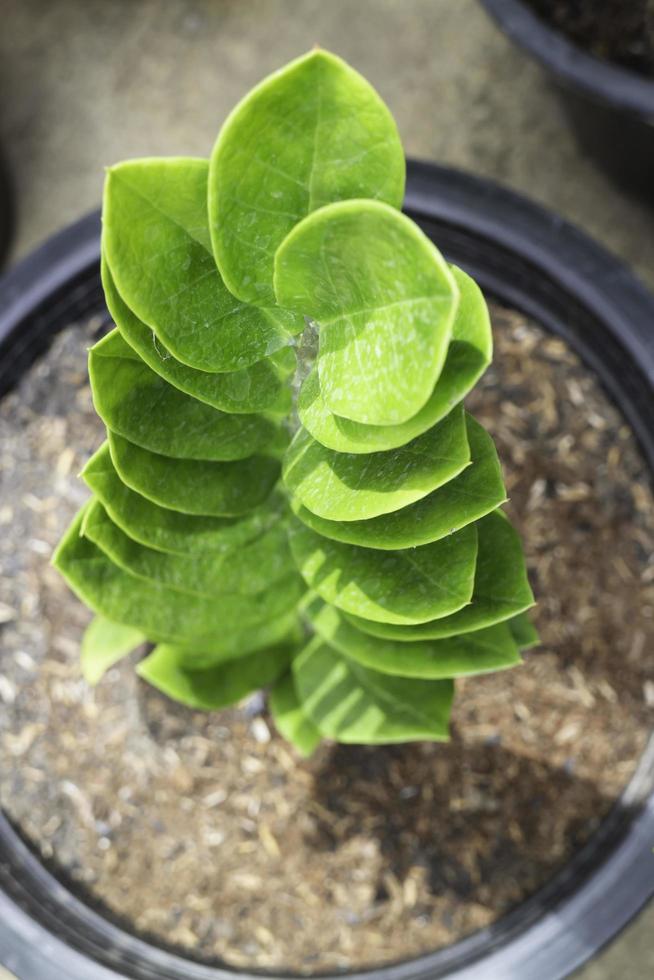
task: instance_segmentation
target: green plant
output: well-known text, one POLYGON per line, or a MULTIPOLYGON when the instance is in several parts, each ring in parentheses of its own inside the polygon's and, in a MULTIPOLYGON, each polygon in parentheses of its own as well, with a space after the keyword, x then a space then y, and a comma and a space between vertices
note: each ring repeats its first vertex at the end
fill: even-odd
POLYGON ((272 685, 271 710, 281 732, 307 754, 323 736, 346 742, 374 743, 447 738, 454 677, 511 667, 537 638, 524 613, 533 604, 518 537, 499 508, 507 499, 492 439, 461 404, 492 358, 492 339, 486 303, 473 280, 447 264, 429 239, 401 211, 405 161, 393 117, 368 83, 339 59, 317 49, 264 81, 231 113, 208 161, 184 158, 136 160, 111 168, 107 175, 103 214, 103 284, 116 328, 90 350, 89 367, 94 402, 109 435, 81 474, 93 493, 56 550, 55 563, 80 597, 98 614, 83 640, 84 675, 94 683, 111 664, 146 640, 156 646, 138 665, 139 674, 173 698, 196 708, 219 709, 262 685, 272 685), (291 380, 297 373, 296 349, 301 350, 304 379, 298 394, 293 438, 291 380))

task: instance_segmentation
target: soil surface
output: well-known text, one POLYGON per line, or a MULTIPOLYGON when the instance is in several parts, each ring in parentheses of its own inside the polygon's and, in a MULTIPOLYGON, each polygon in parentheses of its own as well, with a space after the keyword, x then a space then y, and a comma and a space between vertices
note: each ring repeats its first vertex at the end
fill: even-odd
POLYGON ((94 691, 79 676, 79 643, 89 615, 47 563, 53 547, 86 493, 76 474, 103 437, 86 382, 85 350, 99 329, 97 321, 70 327, 0 406, 0 803, 45 857, 128 927, 206 959, 221 958, 231 965, 307 972, 370 966, 436 949, 488 924, 540 887, 593 832, 629 779, 648 737, 654 706, 654 678, 649 655, 654 639, 654 512, 647 471, 628 426, 567 346, 516 314, 494 306, 496 361, 467 403, 497 439, 511 499, 508 511, 524 536, 542 644, 515 670, 459 683, 450 745, 416 744, 384 748, 322 746, 310 761, 300 761, 275 732, 259 695, 232 711, 204 716, 173 704, 135 678, 130 661, 115 667, 94 691))
POLYGON ((654 0, 524 0, 541 18, 568 36, 573 42, 600 58, 622 66, 647 77, 654 78, 654 0))

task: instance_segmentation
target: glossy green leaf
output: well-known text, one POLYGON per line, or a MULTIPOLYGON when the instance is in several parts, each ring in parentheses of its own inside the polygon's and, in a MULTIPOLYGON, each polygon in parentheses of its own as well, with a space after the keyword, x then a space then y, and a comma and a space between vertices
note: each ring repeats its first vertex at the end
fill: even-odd
POLYGON ((207 205, 208 162, 197 158, 181 158, 131 160, 108 169, 103 206, 103 248, 116 287, 125 304, 153 331, 177 360, 201 371, 220 372, 244 369, 289 343, 289 334, 303 330, 302 318, 276 308, 261 309, 239 302, 226 288, 217 269, 209 240, 207 205))
POLYGON ((208 597, 221 593, 257 594, 271 587, 279 580, 293 574, 295 567, 290 553, 286 523, 281 520, 270 529, 241 548, 224 554, 212 552, 187 556, 173 555, 145 547, 132 540, 113 522, 100 502, 95 499, 86 512, 82 530, 83 535, 93 542, 118 566, 138 577, 160 583, 180 592, 208 597))
POLYGON ((349 613, 386 624, 416 624, 456 612, 469 602, 472 594, 477 552, 477 532, 474 524, 440 541, 417 548, 384 553, 323 538, 299 522, 294 522, 291 527, 290 543, 297 565, 308 585, 326 601, 349 613))
POLYGON ((298 698, 292 673, 288 672, 277 681, 270 694, 269 705, 273 720, 280 734, 295 746, 298 751, 302 756, 307 757, 311 755, 321 740, 321 733, 310 720, 303 710, 298 698))
POLYGON ((96 685, 111 667, 145 642, 146 638, 140 631, 132 627, 111 621, 101 616, 95 616, 85 631, 81 647, 81 665, 83 676, 89 685, 96 685))
POLYGON ((371 201, 349 201, 327 206, 313 213, 296 226, 280 246, 275 259, 275 288, 279 303, 308 316, 319 324, 318 368, 321 397, 333 413, 358 422, 377 425, 397 425, 415 416, 429 400, 445 361, 459 298, 457 283, 437 249, 410 219, 384 204, 371 201))
POLYGON ((290 441, 287 431, 262 415, 225 413, 182 392, 149 368, 125 341, 116 328, 89 350, 89 371, 95 409, 108 428, 140 447, 163 455, 180 459, 223 461, 244 459, 261 450, 283 451, 290 441))
POLYGON ((275 303, 272 287, 274 252, 297 222, 318 207, 339 200, 365 197, 379 199, 399 208, 403 200, 405 164, 400 140, 392 115, 369 83, 340 59, 327 52, 315 49, 264 80, 237 105, 222 128, 212 154, 209 184, 209 207, 213 247, 224 281, 235 296, 258 305, 275 303))
POLYGON ((302 708, 324 736, 346 743, 396 743, 417 740, 447 740, 453 689, 451 680, 429 680, 390 676, 371 669, 347 657, 340 655, 320 638, 316 638, 293 660, 293 675, 302 708))
POLYGON ((410 643, 370 636, 354 627, 333 607, 314 599, 308 606, 305 613, 316 633, 334 649, 361 664, 386 674, 408 677, 431 679, 453 678, 473 674, 481 674, 514 666, 521 661, 517 645, 507 624, 501 624, 469 634, 445 639, 410 643))
POLYGON ((64 536, 55 554, 54 563, 75 593, 95 612, 113 621, 138 628, 152 641, 165 641, 185 646, 196 644, 200 647, 209 643, 217 633, 237 631, 282 615, 294 607, 304 591, 301 579, 295 574, 276 583, 274 587, 256 595, 218 594, 209 599, 176 591, 167 586, 137 577, 119 568, 93 543, 80 535, 84 509, 77 516, 64 536))
POLYGON ((355 521, 334 521, 318 517, 297 501, 293 501, 293 508, 302 522, 318 533, 331 539, 370 548, 393 550, 414 547, 435 541, 457 531, 495 509, 506 500, 500 465, 492 439, 470 415, 466 415, 466 426, 472 461, 472 465, 463 470, 460 475, 413 504, 402 509, 370 519, 355 521))
POLYGON ((451 270, 460 290, 460 298, 452 330, 452 339, 448 348, 444 366, 428 401, 418 413, 404 423, 384 426, 366 425, 343 418, 330 412, 321 395, 318 370, 314 367, 302 385, 298 400, 298 414, 303 425, 316 440, 329 448, 346 453, 364 453, 385 451, 404 445, 436 424, 470 391, 490 362, 492 354, 492 337, 488 310, 481 291, 471 278, 452 265, 451 270))
POLYGON ((138 675, 172 699, 192 708, 209 711, 218 710, 239 702, 254 690, 273 683, 287 668, 292 654, 292 647, 283 645, 211 667, 192 669, 185 662, 183 654, 172 645, 160 645, 137 666, 138 675))
POLYGON ((315 515, 334 521, 360 521, 397 511, 419 500, 460 474, 470 463, 470 452, 463 409, 459 406, 439 424, 407 445, 387 452, 366 455, 338 453, 323 446, 302 429, 297 432, 285 456, 283 470, 284 482, 295 498, 315 515))
POLYGON ((242 629, 216 633, 210 640, 200 644, 180 644, 174 645, 179 657, 192 669, 213 666, 282 644, 297 644, 302 640, 303 632, 296 609, 292 608, 289 612, 242 629))
POLYGON ((537 630, 531 622, 526 612, 522 613, 507 621, 507 625, 511 631, 512 635, 520 650, 526 650, 538 645, 540 640, 537 630))
POLYGON ((109 430, 108 439, 112 461, 121 480, 130 488, 158 505, 187 514, 222 517, 242 516, 263 503, 271 492, 280 475, 280 463, 272 457, 256 455, 243 460, 227 462, 211 462, 192 460, 174 460, 141 448, 109 430))
POLYGON ((285 347, 245 369, 221 373, 213 373, 197 370, 176 360, 155 333, 129 309, 116 289, 106 258, 103 253, 101 265, 102 284, 108 309, 123 338, 147 365, 160 376, 180 390, 206 404, 225 412, 240 413, 254 413, 266 411, 279 416, 287 415, 291 408, 292 397, 289 385, 285 383, 296 367, 297 359, 293 348, 285 347))
POLYGON ((179 555, 201 555, 205 552, 224 552, 247 544, 276 523, 286 505, 282 496, 274 491, 261 506, 240 518, 209 517, 186 514, 161 507, 127 487, 118 476, 111 457, 108 442, 105 442, 88 461, 81 474, 87 485, 102 503, 114 523, 135 541, 153 549, 179 555))
POLYGON ((453 614, 416 625, 398 627, 360 614, 348 617, 351 623, 374 636, 407 641, 440 639, 471 632, 506 621, 531 607, 535 603, 527 578, 520 538, 501 511, 496 511, 483 518, 473 526, 478 529, 478 560, 471 603, 453 614))

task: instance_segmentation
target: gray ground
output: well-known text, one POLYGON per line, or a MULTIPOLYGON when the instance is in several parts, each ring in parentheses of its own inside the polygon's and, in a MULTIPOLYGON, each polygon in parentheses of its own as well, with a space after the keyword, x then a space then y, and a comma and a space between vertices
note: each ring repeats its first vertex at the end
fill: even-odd
MULTIPOLYGON (((545 86, 539 70, 507 44, 472 0, 168 0, 2 0, 0 42, 0 137, 14 175, 19 219, 13 257, 18 258, 53 232, 100 202, 103 166, 124 157, 154 154, 207 154, 218 127, 231 106, 257 79, 317 42, 349 59, 376 85, 396 115, 408 154, 452 164, 489 176, 525 192, 579 224, 632 265, 643 278, 654 284, 654 215, 622 195, 581 155, 565 124, 559 102, 545 86)), ((607 952, 583 972, 584 980, 646 980, 654 975, 654 950, 648 936, 654 921, 651 909, 607 952)))

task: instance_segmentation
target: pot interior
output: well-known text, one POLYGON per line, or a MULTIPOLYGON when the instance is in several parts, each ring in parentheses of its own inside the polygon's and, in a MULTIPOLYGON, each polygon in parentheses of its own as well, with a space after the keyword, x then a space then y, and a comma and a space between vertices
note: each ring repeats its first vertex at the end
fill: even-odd
POLYGON ((9 819, 56 875, 83 900, 128 932, 202 962, 270 972, 332 972, 368 968, 434 951, 496 922, 550 882, 598 830, 609 812, 617 828, 625 814, 614 806, 635 771, 651 726, 654 684, 646 658, 654 635, 654 524, 649 469, 629 424, 570 344, 509 305, 493 302, 496 360, 466 405, 493 432, 504 466, 511 514, 525 540, 542 642, 516 670, 460 683, 451 744, 372 748, 323 746, 309 762, 300 762, 277 736, 259 696, 232 711, 207 716, 182 709, 136 680, 131 661, 118 665, 94 691, 79 677, 79 638, 90 616, 47 565, 52 548, 86 493, 76 474, 103 437, 86 382, 85 350, 108 326, 94 271, 84 285, 61 295, 13 361, 21 379, 0 404, 0 450, 2 457, 0 612, 4 620, 0 698, 0 800, 9 819), (56 328, 53 343, 32 359, 56 328))

